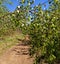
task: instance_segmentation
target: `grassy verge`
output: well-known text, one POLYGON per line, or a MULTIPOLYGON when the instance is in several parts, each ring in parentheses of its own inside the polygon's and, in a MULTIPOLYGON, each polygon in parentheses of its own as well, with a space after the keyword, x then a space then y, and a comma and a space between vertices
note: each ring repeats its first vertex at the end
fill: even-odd
POLYGON ((14 32, 14 34, 5 36, 0 37, 0 55, 4 53, 7 49, 17 44, 18 43, 18 39, 24 39, 24 35, 23 34, 18 32, 14 32))

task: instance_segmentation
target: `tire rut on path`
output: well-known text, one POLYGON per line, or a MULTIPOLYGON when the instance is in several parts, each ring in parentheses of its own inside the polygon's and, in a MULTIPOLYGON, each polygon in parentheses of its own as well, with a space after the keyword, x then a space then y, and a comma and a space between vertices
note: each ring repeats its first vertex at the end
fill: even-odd
POLYGON ((8 50, 7 51, 7 52, 3 54, 0 58, 0 64, 33 64, 33 57, 32 59, 29 55, 29 51, 27 50, 29 50, 29 46, 24 44, 23 42, 19 42, 21 43, 17 45, 8 50))

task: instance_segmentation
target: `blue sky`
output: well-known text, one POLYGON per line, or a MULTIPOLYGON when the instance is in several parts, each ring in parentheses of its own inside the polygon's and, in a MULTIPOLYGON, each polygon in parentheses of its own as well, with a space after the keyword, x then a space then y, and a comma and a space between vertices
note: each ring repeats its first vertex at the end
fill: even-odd
MULTIPOLYGON (((14 3, 12 5, 6 4, 6 5, 10 12, 13 12, 19 4, 18 0, 10 0, 14 3)), ((48 0, 35 0, 34 5, 38 5, 39 3, 43 3, 47 1, 48 0)), ((46 10, 49 6, 48 2, 47 4, 46 2, 46 8, 45 6, 46 10)), ((44 9, 44 6, 42 4, 42 9, 44 9)))

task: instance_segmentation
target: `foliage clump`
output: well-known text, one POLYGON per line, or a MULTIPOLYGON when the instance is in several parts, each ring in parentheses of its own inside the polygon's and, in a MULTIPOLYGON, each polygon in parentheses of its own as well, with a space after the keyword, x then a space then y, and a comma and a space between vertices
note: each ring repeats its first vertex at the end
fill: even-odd
POLYGON ((60 8, 59 9, 60 5, 59 2, 60 4, 60 2, 56 1, 58 2, 54 3, 56 5, 52 5, 50 9, 48 10, 43 11, 40 6, 34 8, 37 8, 33 11, 37 11, 36 10, 38 11, 33 14, 35 15, 34 19, 29 26, 28 29, 27 33, 29 34, 31 42, 31 45, 30 54, 34 56, 35 58, 35 63, 33 64, 41 64, 39 63, 44 62, 50 64, 55 64, 56 63, 57 64, 59 62, 60 64, 59 59, 60 61, 60 10, 59 12, 60 8), (54 11, 53 9, 54 7, 54 11), (55 8, 56 7, 58 8, 55 8))

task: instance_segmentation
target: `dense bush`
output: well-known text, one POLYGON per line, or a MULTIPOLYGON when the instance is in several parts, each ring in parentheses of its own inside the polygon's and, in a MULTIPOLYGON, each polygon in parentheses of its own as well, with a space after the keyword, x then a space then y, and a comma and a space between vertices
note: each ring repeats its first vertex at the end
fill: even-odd
POLYGON ((30 53, 32 55, 34 55, 35 59, 35 64, 40 64, 41 62, 45 62, 49 64, 59 64, 56 62, 59 62, 60 64, 59 60, 60 62, 60 10, 59 12, 60 8, 59 5, 60 7, 59 1, 55 6, 54 4, 55 8, 57 4, 57 10, 56 7, 53 11, 53 8, 48 11, 47 10, 45 11, 41 10, 41 7, 39 6, 35 9, 38 9, 38 12, 35 12, 35 18, 34 19, 29 26, 28 30, 28 34, 30 35, 31 44, 31 48, 30 53))

